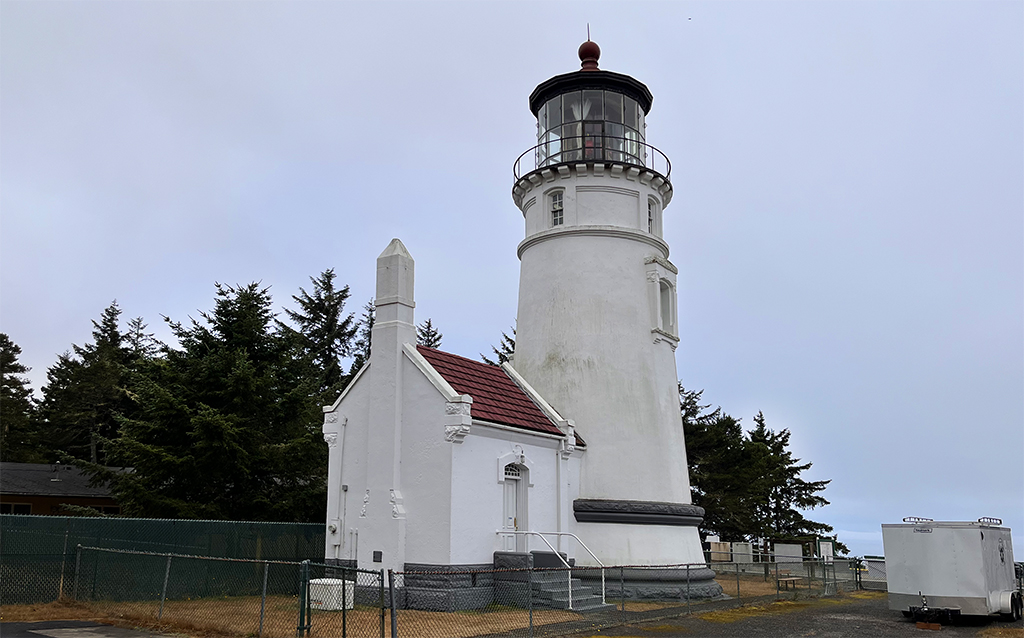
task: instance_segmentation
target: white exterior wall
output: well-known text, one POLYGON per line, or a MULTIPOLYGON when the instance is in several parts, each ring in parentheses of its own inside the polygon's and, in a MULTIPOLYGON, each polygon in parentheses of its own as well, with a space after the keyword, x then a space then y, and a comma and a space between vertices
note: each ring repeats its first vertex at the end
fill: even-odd
POLYGON ((406 563, 448 564, 452 562, 450 545, 452 494, 450 487, 452 472, 452 448, 458 446, 445 440, 445 399, 406 356, 403 362, 404 385, 402 479, 404 503, 407 518, 406 543, 406 563))
POLYGON ((574 172, 533 189, 538 201, 525 216, 530 234, 520 247, 522 258, 515 367, 560 414, 575 421, 588 441, 588 452, 582 466, 582 497, 691 503, 679 408, 674 353, 676 326, 661 333, 658 287, 660 278, 675 286, 675 273, 667 260, 669 247, 655 234, 646 233, 647 200, 663 201, 659 190, 638 180, 594 175, 592 171, 580 176, 574 172), (564 190, 565 224, 550 229, 546 196, 555 188, 564 190))
MULTIPOLYGON (((671 198, 671 186, 655 173, 639 169, 583 164, 543 170, 517 182, 513 197, 524 211, 527 235, 519 247, 521 272, 514 367, 559 413, 575 421, 588 445, 581 467, 579 497, 692 503, 679 407, 674 349, 678 341, 675 268, 668 260, 669 248, 661 238, 661 211, 671 198), (562 191, 564 224, 551 226, 549 195, 556 190, 562 191), (657 203, 652 232, 648 232, 648 201, 657 203), (671 292, 666 296, 659 293, 662 284, 671 292)), ((629 564, 703 562, 697 529, 690 527, 586 523, 573 526, 604 563, 629 564)))
MULTIPOLYGON (((504 465, 518 462, 512 455, 524 454, 529 471, 526 521, 520 511, 521 529, 544 532, 565 531, 571 502, 567 497, 559 499, 559 463, 563 463, 561 493, 568 495, 576 480, 569 478, 578 467, 578 455, 564 460, 560 454, 558 440, 491 427, 475 423, 462 444, 453 447, 453 459, 451 483, 452 501, 451 550, 453 564, 486 563, 492 562, 493 552, 501 550, 498 531, 502 526, 503 511, 504 465)), ((549 551, 542 541, 533 537, 527 545, 530 550, 549 551)), ((549 542, 556 546, 556 538, 550 537, 549 542)), ((562 551, 566 551, 567 545, 563 540, 562 551)), ((574 555, 570 547, 569 556, 574 555)))
POLYGON ((369 413, 369 389, 372 373, 370 368, 366 368, 334 405, 325 407, 324 434, 329 446, 329 468, 327 498, 327 527, 325 557, 349 560, 355 560, 356 539, 361 523, 360 514, 363 496, 367 487, 367 441, 369 413), (336 525, 335 534, 330 531, 330 525, 336 525))

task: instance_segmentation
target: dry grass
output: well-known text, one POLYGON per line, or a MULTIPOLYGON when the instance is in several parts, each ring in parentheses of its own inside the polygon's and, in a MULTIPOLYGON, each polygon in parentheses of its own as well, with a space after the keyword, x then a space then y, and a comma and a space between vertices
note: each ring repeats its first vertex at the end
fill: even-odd
POLYGON ((24 622, 54 620, 93 620, 98 617, 97 613, 86 604, 67 601, 35 604, 13 605, 6 605, 0 606, 0 620, 7 622, 24 622))
POLYGON ((978 632, 977 635, 986 638, 1024 638, 1024 628, 1018 627, 989 627, 978 632))
MULTIPOLYGON (((5 605, 0 613, 4 621, 87 620, 192 636, 233 637, 257 636, 260 599, 254 596, 218 599, 170 600, 166 602, 161 620, 157 621, 160 601, 134 602, 54 603, 34 605, 5 605)), ((525 628, 530 624, 528 610, 493 606, 487 609, 452 613, 405 610, 398 611, 398 624, 401 633, 408 636, 443 636, 453 638, 464 638, 525 628)), ((267 598, 263 629, 263 638, 291 638, 296 634, 297 616, 297 600, 293 597, 271 596, 267 598)), ((380 609, 359 607, 344 613, 347 635, 377 638, 380 634, 380 609)), ((342 612, 329 612, 314 610, 311 634, 313 638, 340 635, 343 618, 342 612)), ((534 626, 581 620, 581 614, 558 610, 536 610, 533 614, 534 626)), ((389 635, 390 622, 386 622, 385 635, 389 635)))

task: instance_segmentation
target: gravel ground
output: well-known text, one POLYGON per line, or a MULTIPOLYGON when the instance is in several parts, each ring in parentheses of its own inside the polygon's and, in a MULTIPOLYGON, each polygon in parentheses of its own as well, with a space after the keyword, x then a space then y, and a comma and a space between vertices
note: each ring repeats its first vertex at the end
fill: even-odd
POLYGON ((594 637, 648 637, 671 638, 677 636, 739 637, 758 636, 772 637, 811 636, 822 638, 873 637, 883 638, 913 636, 925 638, 933 634, 944 636, 979 636, 987 638, 1024 638, 1024 621, 1010 622, 999 619, 986 619, 943 626, 939 632, 917 628, 914 622, 887 608, 886 594, 874 592, 859 592, 825 599, 758 603, 754 605, 696 614, 690 617, 672 618, 613 628, 594 633, 594 637))

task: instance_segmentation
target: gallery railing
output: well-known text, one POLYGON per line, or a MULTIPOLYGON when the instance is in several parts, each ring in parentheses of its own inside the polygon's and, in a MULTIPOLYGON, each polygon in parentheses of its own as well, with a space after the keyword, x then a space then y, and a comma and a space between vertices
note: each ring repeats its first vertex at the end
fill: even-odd
POLYGON ((595 162, 643 167, 658 173, 668 180, 671 173, 671 163, 667 155, 655 147, 637 139, 603 135, 583 135, 572 137, 565 137, 540 143, 521 154, 514 164, 513 171, 516 180, 539 169, 562 164, 591 163, 595 162))

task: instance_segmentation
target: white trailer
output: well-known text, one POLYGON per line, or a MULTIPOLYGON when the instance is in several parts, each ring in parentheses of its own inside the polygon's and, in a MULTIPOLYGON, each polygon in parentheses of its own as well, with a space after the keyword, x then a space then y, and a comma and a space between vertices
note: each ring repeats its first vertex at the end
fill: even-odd
POLYGON ((1017 620, 1021 618, 1022 606, 1020 583, 1015 573, 1010 529, 1002 526, 1001 519, 983 518, 975 522, 945 522, 909 517, 902 524, 882 524, 889 608, 919 619, 951 618, 961 615, 977 615, 1003 614, 1017 620))

